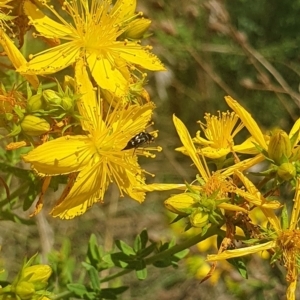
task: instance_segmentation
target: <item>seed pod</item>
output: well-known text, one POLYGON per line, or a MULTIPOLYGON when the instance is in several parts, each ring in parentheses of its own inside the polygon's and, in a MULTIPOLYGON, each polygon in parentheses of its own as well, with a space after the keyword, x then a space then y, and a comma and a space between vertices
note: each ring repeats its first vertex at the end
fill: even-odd
POLYGON ((44 119, 32 115, 28 115, 26 116, 25 116, 20 125, 21 125, 22 131, 26 134, 30 136, 39 136, 48 132, 49 130, 50 132, 50 126, 48 122, 44 119))

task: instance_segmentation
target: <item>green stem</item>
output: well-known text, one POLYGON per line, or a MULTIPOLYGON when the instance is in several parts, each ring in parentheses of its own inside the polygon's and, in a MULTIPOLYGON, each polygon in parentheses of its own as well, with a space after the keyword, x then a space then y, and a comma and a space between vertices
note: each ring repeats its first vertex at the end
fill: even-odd
POLYGON ((67 291, 63 292, 54 296, 51 296, 51 300, 56 300, 65 298, 69 298, 70 296, 74 295, 74 293, 70 291, 67 291))
POLYGON ((144 260, 147 265, 152 264, 157 261, 175 254, 189 248, 194 245, 208 238, 221 232, 222 232, 223 235, 223 231, 218 228, 220 227, 215 226, 211 226, 203 236, 200 232, 200 234, 196 235, 180 244, 174 246, 166 250, 144 260))
MULTIPOLYGON (((222 231, 219 227, 215 226, 211 226, 205 234, 203 236, 201 233, 187 240, 180 244, 174 246, 166 250, 152 256, 144 260, 144 261, 146 265, 150 265, 159 260, 161 260, 166 257, 168 257, 182 251, 206 239, 211 236, 218 234, 219 235, 224 235, 224 231, 222 231)), ((106 282, 116 278, 120 277, 133 271, 135 271, 132 269, 125 269, 127 270, 122 270, 122 271, 106 277, 100 280, 100 282, 106 282)))

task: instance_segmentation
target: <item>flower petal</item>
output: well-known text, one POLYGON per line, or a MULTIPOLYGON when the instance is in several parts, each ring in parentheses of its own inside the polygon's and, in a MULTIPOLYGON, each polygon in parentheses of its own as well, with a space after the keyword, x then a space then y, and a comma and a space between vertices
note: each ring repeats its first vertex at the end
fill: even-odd
POLYGON ((112 63, 113 60, 102 56, 101 58, 94 52, 88 55, 87 59, 88 65, 93 77, 101 88, 109 90, 112 92, 116 93, 117 96, 122 96, 127 92, 129 84, 124 75, 120 72, 119 68, 115 67, 112 63))
POLYGON ((48 142, 36 148, 23 156, 24 161, 32 164, 32 166, 40 175, 57 175, 80 171, 88 163, 95 152, 94 147, 88 136, 64 136, 48 142))
POLYGON ((59 217, 63 219, 70 219, 85 213, 85 211, 95 203, 103 200, 103 196, 105 191, 107 187, 106 180, 107 175, 101 167, 101 162, 95 163, 91 160, 90 160, 89 164, 79 173, 76 179, 74 184, 66 197, 59 200, 57 205, 53 209, 50 214, 54 217, 59 217), (102 184, 105 180, 104 190, 102 184))
POLYGON ((55 73, 65 68, 75 62, 78 57, 80 53, 80 48, 74 44, 76 42, 67 42, 67 43, 57 46, 41 52, 27 63, 22 65, 17 71, 23 74, 50 74, 55 73))
POLYGON ((206 260, 209 261, 213 261, 226 260, 232 258, 239 257, 259 252, 273 248, 277 245, 275 241, 271 241, 266 243, 258 245, 232 250, 227 250, 219 254, 213 255, 208 255, 206 260))
POLYGON ((298 135, 297 139, 295 139, 294 145, 291 146, 293 147, 299 143, 300 139, 300 117, 294 124, 289 134, 289 138, 292 138, 294 134, 298 131, 298 135))
POLYGON ((128 61, 134 64, 142 67, 142 68, 154 71, 162 71, 166 70, 164 66, 158 58, 153 54, 143 49, 141 46, 134 43, 126 43, 126 47, 123 42, 117 42, 121 44, 120 45, 119 52, 120 50, 120 57, 127 61, 128 61))
POLYGON ((203 166, 200 162, 197 152, 190 135, 188 131, 183 122, 174 115, 173 116, 173 121, 181 141, 184 146, 185 147, 188 154, 198 169, 202 178, 206 181, 207 181, 208 177, 207 173, 203 166))
POLYGON ((67 27, 61 24, 54 21, 42 13, 37 6, 36 6, 29 0, 25 0, 23 7, 25 13, 28 17, 33 25, 39 33, 48 38, 59 38, 70 35, 74 35, 76 32, 74 32, 67 27))
MULTIPOLYGON (((16 69, 17 69, 21 66, 27 63, 27 61, 19 50, 11 40, 1 28, 0 29, 0 43, 8 57, 16 69)), ((35 74, 29 75, 22 74, 23 77, 36 89, 37 89, 39 85, 39 81, 36 75, 35 74)))
POLYGON ((136 0, 117 0, 110 12, 111 15, 113 15, 116 13, 117 13, 117 17, 116 21, 122 22, 123 21, 128 21, 125 19, 129 18, 128 19, 133 16, 136 9, 136 0))
POLYGON ((262 132, 256 122, 248 112, 235 100, 229 96, 226 96, 225 99, 230 108, 233 109, 240 118, 252 136, 255 140, 263 149, 267 149, 267 145, 262 132))

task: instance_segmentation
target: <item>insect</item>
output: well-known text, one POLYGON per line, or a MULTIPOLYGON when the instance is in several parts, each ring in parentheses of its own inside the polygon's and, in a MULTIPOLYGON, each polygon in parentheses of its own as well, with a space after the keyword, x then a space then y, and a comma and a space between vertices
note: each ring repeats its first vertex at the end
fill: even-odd
POLYGON ((148 144, 154 141, 154 136, 146 132, 140 132, 132 138, 131 138, 127 144, 122 150, 126 150, 135 148, 135 149, 146 143, 148 143, 148 144))

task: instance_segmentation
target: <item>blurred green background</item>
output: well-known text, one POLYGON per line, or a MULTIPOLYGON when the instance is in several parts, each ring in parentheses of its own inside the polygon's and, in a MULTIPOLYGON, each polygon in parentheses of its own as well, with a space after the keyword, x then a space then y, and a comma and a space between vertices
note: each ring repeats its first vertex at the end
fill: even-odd
MULTIPOLYGON (((149 82, 147 89, 157 106, 154 116, 154 128, 160 131, 155 143, 163 147, 163 152, 159 153, 155 159, 141 159, 141 165, 148 171, 156 175, 154 179, 149 176, 147 182, 163 182, 174 183, 192 180, 196 173, 189 159, 173 150, 181 145, 172 123, 172 114, 176 114, 186 125, 193 137, 199 128, 195 121, 202 120, 205 112, 216 114, 218 110, 227 110, 224 95, 230 95, 241 103, 254 117, 263 129, 270 129, 279 126, 288 131, 299 116, 300 95, 299 90, 300 57, 299 53, 300 1, 261 0, 257 1, 236 0, 228 1, 208 1, 192 0, 188 1, 138 0, 138 11, 143 11, 145 16, 152 20, 151 30, 152 34, 146 42, 154 47, 154 51, 165 64, 168 71, 149 75, 149 82)), ((10 278, 18 271, 24 257, 40 252, 46 262, 50 252, 52 261, 59 261, 62 268, 74 270, 74 281, 79 275, 80 263, 85 255, 90 234, 95 233, 99 242, 105 249, 110 250, 115 239, 121 239, 131 244, 134 238, 143 228, 147 228, 150 238, 155 241, 169 241, 175 233, 178 241, 183 238, 183 228, 173 227, 169 225, 172 218, 166 212, 162 203, 171 193, 165 192, 148 194, 145 202, 141 205, 127 198, 118 199, 118 191, 114 188, 110 188, 104 204, 94 205, 84 216, 68 221, 50 218, 47 214, 58 197, 49 193, 43 213, 32 219, 32 225, 18 224, 8 221, 2 221, 0 230, 1 262, 4 268, 11 270, 10 278)), ((214 284, 210 281, 200 284, 195 272, 206 265, 203 260, 206 254, 195 247, 191 249, 189 261, 182 261, 178 269, 161 269, 149 268, 148 277, 145 281, 138 281, 133 274, 127 275, 123 284, 131 287, 119 298, 123 300, 136 299, 188 300, 193 299, 209 300, 214 299, 230 300, 237 299, 283 299, 285 292, 284 273, 279 266, 270 267, 268 262, 256 256, 249 263, 249 279, 245 280, 234 270, 220 264, 220 271, 218 282, 214 284)), ((20 210, 15 213, 27 219, 29 214, 20 210)), ((65 278, 59 278, 68 282, 68 272, 65 272, 65 278)), ((116 285, 122 282, 116 281, 116 285)), ((214 247, 211 251, 216 252, 214 247)))

